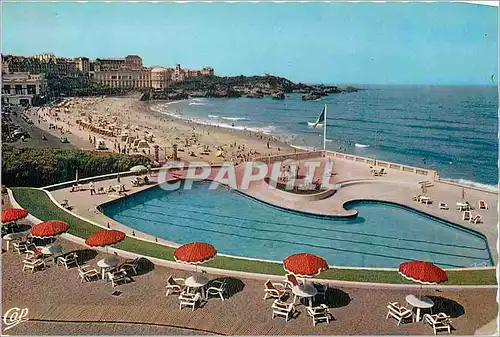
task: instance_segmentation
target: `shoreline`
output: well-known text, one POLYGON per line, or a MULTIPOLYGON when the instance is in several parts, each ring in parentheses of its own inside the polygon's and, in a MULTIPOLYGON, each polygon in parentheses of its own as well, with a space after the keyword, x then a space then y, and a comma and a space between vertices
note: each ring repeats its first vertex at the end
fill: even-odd
MULTIPOLYGON (((165 100, 158 100, 146 102, 146 106, 144 106, 145 112, 146 113, 154 115, 159 118, 165 117, 170 118, 171 123, 179 123, 190 126, 193 124, 199 125, 205 128, 209 128, 217 132, 229 134, 236 134, 242 137, 251 137, 254 139, 260 139, 264 141, 270 140, 272 146, 273 144, 280 147, 281 151, 289 148, 290 152, 294 150, 294 146, 283 141, 273 135, 247 129, 240 129, 221 126, 214 124, 207 123, 190 118, 179 117, 175 116, 155 110, 153 106, 164 103, 170 105, 188 101, 191 99, 186 99, 184 100, 169 101, 165 100)), ((284 154, 289 152, 283 151, 284 154)))

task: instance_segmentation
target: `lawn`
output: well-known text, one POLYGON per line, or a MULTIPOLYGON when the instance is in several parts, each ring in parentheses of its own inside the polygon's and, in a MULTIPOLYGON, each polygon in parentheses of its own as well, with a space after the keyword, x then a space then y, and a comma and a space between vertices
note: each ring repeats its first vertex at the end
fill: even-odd
MULTIPOLYGON (((101 229, 66 212, 53 203, 44 191, 32 188, 12 188, 16 201, 34 216, 44 221, 56 219, 67 222, 70 226, 68 233, 79 237, 84 238, 101 229)), ((335 268, 321 274, 318 278, 348 281, 384 283, 410 284, 414 283, 403 278, 395 271, 379 271, 335 268)), ((239 271, 275 275, 284 275, 282 264, 232 258, 219 256, 205 265, 209 267, 239 271)), ((116 248, 143 255, 170 261, 174 261, 173 256, 174 248, 126 237, 123 241, 116 245, 116 248)), ((495 270, 460 271, 447 271, 449 279, 445 284, 449 285, 497 285, 495 270)))

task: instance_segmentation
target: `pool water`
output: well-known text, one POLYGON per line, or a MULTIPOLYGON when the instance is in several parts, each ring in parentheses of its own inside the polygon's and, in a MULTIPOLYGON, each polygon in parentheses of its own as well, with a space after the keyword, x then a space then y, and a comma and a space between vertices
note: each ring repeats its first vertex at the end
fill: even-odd
POLYGON ((322 256, 331 265, 339 266, 396 268, 402 262, 415 259, 429 261, 443 267, 468 267, 478 265, 493 265, 486 239, 479 234, 400 206, 376 202, 353 202, 346 207, 358 210, 358 216, 353 218, 337 218, 313 216, 281 209, 250 198, 236 191, 229 191, 221 187, 214 190, 208 188, 211 182, 195 182, 190 190, 165 191, 158 186, 102 206, 102 211, 111 218, 138 231, 181 244, 196 241, 202 241, 214 245, 219 253, 255 258, 280 261, 292 253, 307 252, 322 256))

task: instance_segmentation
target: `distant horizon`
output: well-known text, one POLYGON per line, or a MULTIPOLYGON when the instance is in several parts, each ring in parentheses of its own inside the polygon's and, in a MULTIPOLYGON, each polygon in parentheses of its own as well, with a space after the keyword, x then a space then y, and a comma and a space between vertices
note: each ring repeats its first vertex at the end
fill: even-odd
POLYGON ((213 67, 217 76, 250 76, 268 73, 287 78, 295 82, 314 83, 329 82, 404 85, 457 85, 488 86, 498 84, 498 7, 459 3, 283 3, 211 3, 37 3, 3 2, 2 23, 2 53, 29 56, 51 50, 56 56, 71 57, 85 56, 94 59, 100 57, 123 57, 129 54, 139 54, 148 66, 174 66, 179 62, 184 68, 197 69, 207 66, 213 67), (33 32, 47 38, 33 38, 33 32), (491 75, 495 76, 495 82, 491 84, 491 75))

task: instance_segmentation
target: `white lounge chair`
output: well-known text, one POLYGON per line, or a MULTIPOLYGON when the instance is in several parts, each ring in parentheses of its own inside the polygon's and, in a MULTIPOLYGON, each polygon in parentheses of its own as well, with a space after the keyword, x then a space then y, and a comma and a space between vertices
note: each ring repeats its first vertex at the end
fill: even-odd
POLYGON ((390 317, 391 317, 395 318, 398 322, 398 327, 404 319, 412 318, 413 314, 412 311, 402 306, 400 306, 398 302, 391 302, 387 307, 389 310, 386 319, 390 317))
POLYGON ((40 249, 38 248, 33 244, 29 244, 26 249, 25 251, 26 255, 26 259, 42 257, 43 254, 42 253, 40 249))
POLYGON ((479 209, 483 209, 485 210, 489 209, 488 204, 483 200, 479 200, 478 205, 479 203, 478 207, 479 205, 479 209))
POLYGON ((424 321, 432 327, 435 335, 437 334, 438 330, 447 330, 450 335, 451 331, 451 324, 450 326, 451 321, 449 316, 444 313, 440 313, 436 315, 425 314, 423 317, 424 321))
POLYGON ((29 259, 23 260, 23 271, 27 270, 25 269, 31 270, 32 274, 33 273, 35 269, 44 268, 45 268, 45 263, 42 259, 38 258, 31 258, 33 259, 29 259))
POLYGON ((280 283, 273 283, 269 280, 265 282, 265 287, 264 292, 265 290, 264 300, 265 300, 269 297, 277 299, 281 299, 286 293, 286 290, 284 285, 280 283))
POLYGON ((449 208, 447 204, 443 202, 442 202, 439 204, 439 208, 443 210, 448 210, 449 208))
POLYGON ((373 175, 376 176, 384 176, 382 175, 386 174, 386 172, 384 168, 381 168, 379 171, 375 170, 373 171, 373 175))
POLYGON ((207 297, 208 299, 210 295, 219 295, 223 302, 224 300, 224 295, 226 284, 226 279, 223 279, 223 281, 218 280, 214 280, 211 282, 211 286, 207 289, 207 297))
POLYGON ((138 266, 140 258, 135 258, 137 259, 129 259, 120 265, 119 269, 132 270, 134 273, 134 275, 137 275, 138 266))
POLYGON ((471 217, 470 222, 476 224, 481 223, 482 221, 481 215, 478 214, 473 217, 471 217))
POLYGON ((167 287, 166 295, 164 296, 167 296, 171 293, 176 294, 174 293, 179 293, 183 292, 184 288, 185 279, 181 278, 173 278, 171 275, 167 280, 167 284, 166 289, 167 287))
POLYGON ((471 212, 469 211, 464 211, 463 214, 463 220, 466 221, 470 221, 471 219, 471 212))
POLYGON ((283 302, 278 299, 276 299, 271 306, 273 310, 272 316, 273 320, 275 316, 281 316, 285 317, 286 321, 287 321, 291 318, 294 311, 294 304, 292 303, 287 303, 283 302))
POLYGON ((92 267, 92 270, 90 265, 84 265, 82 266, 78 266, 79 272, 79 276, 81 280, 81 284, 84 281, 88 282, 92 281, 93 278, 99 279, 99 274, 97 270, 93 268, 92 267))
POLYGON ((287 288, 291 289, 295 286, 296 286, 300 284, 295 276, 296 275, 291 274, 287 274, 286 276, 285 285, 287 288))
POLYGON ((201 300, 201 296, 200 293, 192 294, 194 293, 189 293, 184 291, 180 294, 179 298, 180 300, 180 304, 179 308, 181 309, 186 306, 192 308, 192 311, 194 311, 196 307, 196 304, 201 300))
POLYGON ((314 307, 313 308, 307 307, 307 313, 311 316, 313 321, 313 325, 315 326, 317 322, 325 320, 328 324, 332 316, 328 308, 325 304, 321 304, 320 306, 314 307))
POLYGON ((120 270, 113 272, 108 272, 108 278, 112 283, 112 287, 114 287, 120 282, 127 282, 127 274, 125 270, 124 269, 120 269, 120 270))
POLYGON ((66 269, 69 269, 69 266, 74 265, 78 266, 77 255, 76 253, 70 253, 65 256, 61 256, 57 258, 57 262, 58 266, 60 264, 64 265, 66 269))
POLYGON ((314 283, 314 287, 315 287, 317 291, 317 295, 315 296, 320 296, 324 299, 322 300, 326 300, 326 293, 328 289, 328 286, 324 284, 316 283, 314 283))

